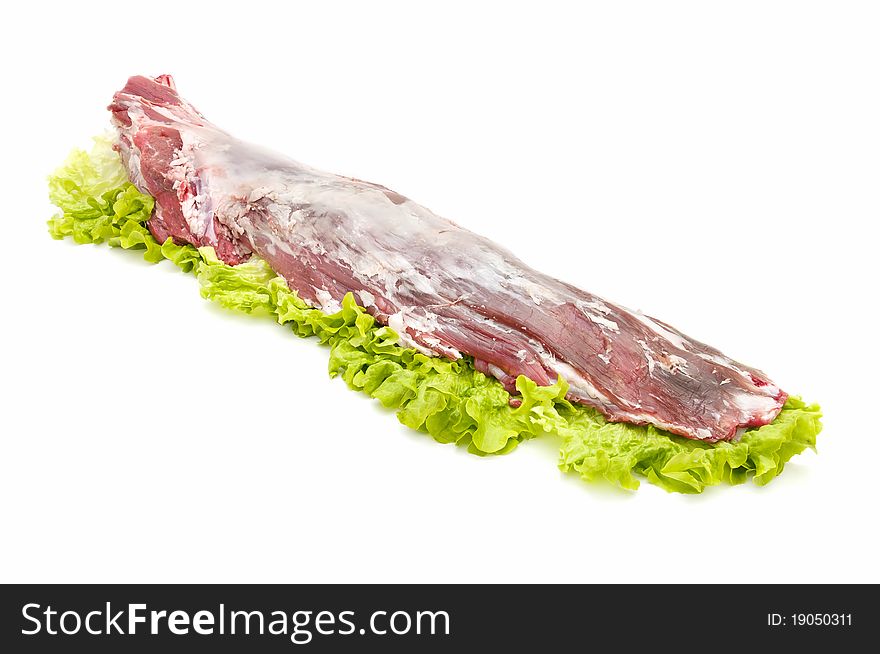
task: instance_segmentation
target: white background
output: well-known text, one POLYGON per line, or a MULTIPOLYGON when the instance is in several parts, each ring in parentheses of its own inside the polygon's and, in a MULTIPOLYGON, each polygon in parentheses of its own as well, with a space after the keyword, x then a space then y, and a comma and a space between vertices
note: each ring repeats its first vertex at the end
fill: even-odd
POLYGON ((880 25, 876 4, 850 2, 620 3, 524 5, 325 3, 309 8, 251 1, 246 3, 188 3, 19 5, 3 41, 3 206, 2 435, 0 581, 252 582, 427 581, 880 581, 877 552, 878 454, 877 254, 880 163, 880 25), (66 155, 107 126, 106 104, 130 74, 174 74, 181 92, 221 127, 314 165, 384 184, 509 247, 534 266, 618 302, 649 312, 769 373, 784 389, 821 403, 826 415, 818 456, 806 452, 768 487, 717 487, 698 497, 671 495, 647 484, 628 494, 559 473, 554 442, 529 442, 507 457, 478 458, 400 426, 394 416, 326 375, 327 351, 268 322, 231 315, 200 300, 195 279, 115 250, 51 241, 44 178, 66 155))

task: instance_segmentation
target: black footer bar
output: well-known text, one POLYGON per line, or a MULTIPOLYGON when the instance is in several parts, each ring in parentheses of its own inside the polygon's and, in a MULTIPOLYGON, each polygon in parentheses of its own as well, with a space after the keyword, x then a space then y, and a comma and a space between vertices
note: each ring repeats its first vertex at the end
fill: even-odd
POLYGON ((188 652, 204 647, 213 652, 339 651, 378 648, 382 651, 446 651, 459 646, 491 646, 493 650, 523 651, 532 648, 550 651, 563 647, 625 651, 662 644, 691 651, 767 651, 776 646, 807 645, 811 647, 857 645, 879 632, 877 585, 695 585, 97 585, 7 585, 0 588, 0 652, 88 651, 92 653, 141 651, 188 652))

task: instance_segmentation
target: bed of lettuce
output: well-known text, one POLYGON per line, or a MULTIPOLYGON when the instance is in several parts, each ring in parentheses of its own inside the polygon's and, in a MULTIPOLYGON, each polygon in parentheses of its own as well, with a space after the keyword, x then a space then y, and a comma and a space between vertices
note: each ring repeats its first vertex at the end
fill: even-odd
POLYGON ((198 278, 202 296, 233 310, 270 316, 302 337, 313 336, 329 347, 329 375, 342 377, 351 389, 362 391, 393 410, 404 425, 430 434, 437 441, 465 446, 476 455, 508 453, 526 438, 555 436, 561 442, 560 468, 591 480, 605 480, 625 489, 638 489, 640 476, 670 492, 697 493, 716 483, 740 484, 750 478, 762 486, 781 473, 788 459, 814 445, 821 427, 819 407, 791 397, 773 424, 746 431, 738 441, 710 445, 678 437, 653 427, 606 422, 597 411, 565 401, 567 386, 563 380, 544 388, 521 376, 516 383, 523 403, 515 409, 509 405, 510 394, 494 379, 475 370, 468 358, 456 362, 428 356, 398 345, 395 331, 379 324, 348 294, 340 311, 330 316, 308 306, 258 257, 238 266, 228 266, 216 257, 213 249, 157 242, 145 226, 153 207, 153 199, 132 185, 108 138, 98 138, 91 152, 77 150, 49 179, 50 200, 62 211, 47 222, 53 239, 71 238, 78 243, 99 243, 141 251, 145 260, 156 263, 165 259, 198 278))

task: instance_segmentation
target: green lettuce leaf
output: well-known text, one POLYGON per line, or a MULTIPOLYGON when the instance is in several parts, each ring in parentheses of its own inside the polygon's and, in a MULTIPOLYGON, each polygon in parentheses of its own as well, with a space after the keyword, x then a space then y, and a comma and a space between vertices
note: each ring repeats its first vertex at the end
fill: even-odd
POLYGON ((269 316, 302 337, 316 337, 329 347, 329 374, 341 377, 350 388, 363 392, 395 411, 401 423, 426 433, 441 443, 456 443, 479 455, 508 453, 526 438, 556 436, 561 442, 560 469, 577 473, 587 480, 601 479, 626 489, 637 489, 640 476, 669 491, 695 493, 718 483, 739 484, 750 478, 763 485, 781 473, 787 460, 809 447, 815 449, 815 439, 821 428, 819 407, 791 397, 773 424, 749 430, 736 442, 708 444, 675 436, 653 427, 606 422, 598 411, 566 401, 567 383, 562 379, 544 388, 522 376, 515 382, 523 403, 516 408, 509 406, 510 395, 497 380, 476 371, 468 357, 457 362, 425 355, 399 345, 396 332, 379 324, 347 293, 338 312, 330 315, 306 305, 264 261, 255 257, 233 268, 217 258, 213 249, 157 242, 145 226, 153 207, 153 199, 133 186, 109 138, 97 138, 91 152, 77 151, 49 179, 50 198, 62 211, 47 222, 53 238, 71 237, 78 243, 105 243, 114 247, 142 250, 144 258, 153 263, 166 259, 198 278, 202 296, 235 311, 269 316))
POLYGON ((709 444, 676 436, 650 426, 638 427, 621 423, 609 423, 583 412, 571 419, 572 430, 562 432, 561 469, 576 472, 586 479, 604 479, 624 488, 635 489, 640 484, 633 472, 646 476, 649 481, 670 491, 698 494, 707 486, 721 483, 740 484, 752 476, 756 484, 763 485, 782 472, 787 461, 807 448, 815 449, 816 436, 821 429, 821 412, 817 405, 807 405, 797 397, 789 398, 779 415, 771 424, 746 431, 738 441, 709 444))

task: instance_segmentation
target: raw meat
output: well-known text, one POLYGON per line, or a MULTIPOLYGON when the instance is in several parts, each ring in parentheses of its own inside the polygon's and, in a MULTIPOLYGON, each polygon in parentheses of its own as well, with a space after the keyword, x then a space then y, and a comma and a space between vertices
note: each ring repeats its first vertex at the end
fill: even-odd
POLYGON ((271 151, 240 141, 213 125, 179 96, 169 75, 154 79, 132 77, 109 106, 120 138, 119 147, 134 183, 158 201, 149 228, 158 240, 213 246, 222 260, 234 266, 254 253, 268 262, 305 301, 328 312, 336 311, 343 296, 350 291, 375 318, 397 330, 404 344, 431 355, 455 358, 470 355, 477 369, 496 377, 511 391, 519 374, 543 386, 562 376, 569 384, 569 399, 595 407, 611 421, 651 424, 680 435, 709 442, 734 439, 742 428, 767 424, 778 414, 787 396, 760 371, 736 362, 658 320, 607 301, 530 268, 511 253, 383 186, 319 171, 271 151))

